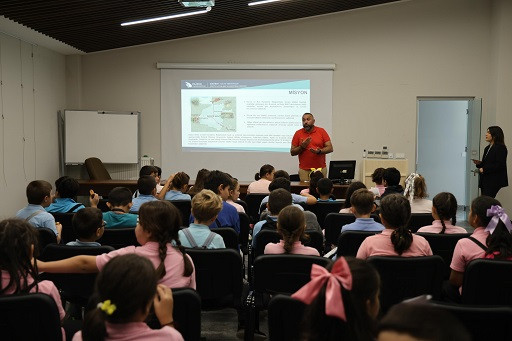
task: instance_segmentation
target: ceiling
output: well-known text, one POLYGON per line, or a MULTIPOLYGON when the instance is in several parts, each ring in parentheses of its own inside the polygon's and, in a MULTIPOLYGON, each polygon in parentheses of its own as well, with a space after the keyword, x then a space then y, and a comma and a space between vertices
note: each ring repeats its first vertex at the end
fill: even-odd
POLYGON ((199 9, 182 7, 177 0, 9 0, 1 0, 0 5, 0 15, 47 36, 87 53, 175 39, 256 26, 372 6, 395 2, 404 0, 287 0, 256 6, 247 6, 252 0, 217 0, 209 13, 131 26, 120 26, 122 22, 151 18, 194 11, 199 9))

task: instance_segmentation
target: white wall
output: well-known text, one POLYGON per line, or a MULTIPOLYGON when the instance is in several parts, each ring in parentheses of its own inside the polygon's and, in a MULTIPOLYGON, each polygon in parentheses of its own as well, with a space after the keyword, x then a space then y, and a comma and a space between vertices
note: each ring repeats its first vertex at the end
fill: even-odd
MULTIPOLYGON (((510 3, 504 0, 413 0, 405 2, 313 18, 199 37, 85 55, 81 57, 80 77, 81 86, 69 79, 82 92, 72 98, 79 98, 80 109, 137 110, 142 111, 141 134, 141 153, 153 156, 160 163, 160 123, 160 75, 155 66, 155 62, 266 63, 337 63, 337 69, 334 73, 333 131, 334 159, 360 159, 363 149, 375 149, 387 145, 391 152, 404 152, 411 161, 410 170, 414 168, 416 129, 416 97, 471 96, 483 98, 483 125, 492 122, 511 127, 509 95, 511 87, 509 64, 512 56, 512 48, 509 40, 512 11, 510 3)), ((512 206, 511 194, 500 194, 507 198, 503 200, 512 206)), ((261 165, 254 165, 255 173, 261 165)))
POLYGON ((25 193, 26 185, 31 181, 37 179, 44 179, 53 183, 58 176, 57 111, 65 107, 65 56, 41 47, 33 46, 12 37, 0 34, 0 64, 2 85, 0 95, 0 108, 5 119, 0 119, 0 218, 14 216, 17 211, 27 204, 25 193))

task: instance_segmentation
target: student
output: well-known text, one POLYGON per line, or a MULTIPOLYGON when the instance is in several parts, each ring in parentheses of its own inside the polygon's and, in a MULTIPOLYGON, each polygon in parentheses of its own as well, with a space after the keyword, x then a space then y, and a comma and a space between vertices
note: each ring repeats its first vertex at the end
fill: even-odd
POLYGON ((247 194, 254 193, 270 193, 268 188, 271 182, 274 178, 275 169, 272 165, 266 164, 260 168, 260 172, 255 174, 255 181, 250 183, 247 189, 247 194))
POLYGON ((344 208, 343 208, 338 212, 341 213, 352 213, 351 206, 352 206, 351 201, 351 197, 354 192, 359 189, 367 189, 367 187, 363 183, 359 181, 356 181, 351 183, 347 189, 346 194, 344 208))
POLYGON ((380 197, 384 192, 385 191, 385 187, 383 183, 383 174, 385 170, 385 169, 380 167, 375 169, 371 176, 372 178, 372 183, 373 181, 375 183, 375 187, 370 188, 370 190, 376 197, 380 197))
POLYGON ((309 194, 317 198, 318 198, 317 185, 318 181, 324 177, 323 173, 319 170, 315 170, 310 173, 309 178, 309 187, 305 189, 301 190, 300 195, 309 194))
POLYGON ((456 198, 452 193, 446 192, 442 192, 433 197, 432 215, 434 219, 432 225, 421 227, 417 232, 425 233, 454 234, 467 233, 466 229, 458 226, 454 226, 456 222, 457 204, 456 198))
POLYGON ((127 254, 136 254, 148 258, 156 270, 158 282, 172 288, 187 287, 196 288, 195 273, 193 262, 181 245, 178 233, 181 223, 180 214, 177 208, 167 201, 153 201, 142 204, 139 211, 139 222, 135 230, 135 234, 140 247, 130 246, 97 256, 78 256, 62 260, 50 262, 38 262, 39 270, 51 273, 92 273, 100 271, 109 261, 117 256, 127 254), (172 245, 173 240, 177 246, 172 245))
POLYGON ((374 194, 366 189, 358 189, 352 194, 351 199, 351 212, 355 215, 356 219, 354 223, 344 225, 341 230, 341 232, 348 231, 375 231, 377 232, 382 231, 385 229, 383 225, 379 223, 374 221, 370 216, 375 207, 374 204, 374 194))
MULTIPOLYGON (((299 195, 292 192, 292 199, 294 204, 301 204, 312 205, 316 204, 317 200, 315 197, 309 194, 299 195)), ((281 187, 291 193, 291 185, 290 181, 285 178, 281 177, 280 178, 276 178, 270 183, 269 188, 270 192, 281 187)), ((260 207, 268 202, 270 196, 265 196, 260 203, 260 207)))
POLYGON ((56 219, 49 213, 45 211, 44 207, 48 207, 52 201, 52 197, 51 192, 52 188, 51 184, 43 180, 36 180, 28 183, 26 190, 26 194, 28 201, 28 206, 18 211, 16 215, 17 218, 23 219, 28 222, 33 226, 37 228, 49 228, 54 232, 57 238, 57 243, 60 243, 61 237, 62 225, 54 220, 56 219))
POLYGON ((222 209, 223 204, 221 198, 211 190, 204 189, 195 195, 191 203, 191 210, 194 217, 194 222, 189 224, 189 228, 184 228, 179 231, 179 236, 183 246, 189 248, 201 248, 210 249, 225 248, 223 237, 216 233, 212 232, 208 226, 215 222, 219 213, 222 209))
MULTIPOLYGON (((160 175, 161 177, 161 169, 159 174, 158 167, 148 165, 141 167, 139 174, 139 179, 145 176, 152 176, 155 180, 155 193, 154 195, 157 199, 162 200, 164 199, 167 192, 170 188, 171 182, 175 174, 171 174, 164 185, 159 188, 158 186, 161 180, 160 175)), ((133 195, 134 200, 139 196, 139 190, 136 190, 133 195)))
POLYGON ((97 241, 104 233, 105 224, 101 210, 93 207, 84 208, 79 211, 73 216, 72 223, 73 229, 77 237, 75 241, 68 242, 66 245, 71 246, 92 246, 90 247, 102 246, 97 241))
POLYGON ((341 257, 332 264, 328 265, 327 269, 315 264, 312 265, 311 274, 311 281, 291 296, 307 304, 302 321, 301 340, 320 341, 333 341, 337 340, 358 341, 374 341, 376 335, 375 326, 380 307, 379 296, 380 279, 377 271, 369 264, 362 260, 349 257, 341 257))
POLYGON ((129 212, 132 206, 132 193, 127 187, 117 187, 112 189, 108 195, 107 205, 111 211, 103 213, 103 220, 105 221, 107 229, 136 227, 138 216, 129 212))
MULTIPOLYGON (((222 209, 213 223, 209 225, 210 228, 221 227, 231 227, 238 233, 240 233, 240 219, 237 210, 225 201, 229 198, 229 192, 233 185, 232 182, 232 178, 227 174, 218 170, 214 170, 209 173, 204 182, 204 189, 209 189, 221 197, 222 201, 222 209)), ((191 224, 194 220, 194 217, 191 213, 190 220, 191 224)))
POLYGON ((383 173, 383 183, 386 188, 385 191, 381 195, 381 199, 386 196, 394 193, 399 194, 403 194, 404 189, 400 184, 401 175, 399 170, 393 167, 385 169, 383 173))
POLYGON ((157 169, 157 174, 155 178, 157 185, 157 194, 160 193, 164 186, 161 185, 161 179, 162 171, 161 167, 157 166, 153 166, 157 169))
POLYGON ((305 232, 306 224, 304 214, 299 208, 290 205, 281 210, 278 216, 277 227, 277 231, 281 236, 282 238, 278 244, 270 243, 265 246, 264 254, 295 254, 320 256, 319 252, 315 248, 304 246, 300 240, 306 238, 305 232))
POLYGON ((0 267, 1 273, 0 296, 14 294, 24 294, 37 292, 46 294, 53 298, 56 304, 61 321, 65 318, 65 313, 59 292, 55 285, 50 281, 43 281, 37 282, 38 274, 37 262, 32 262, 32 259, 38 256, 38 233, 31 225, 24 221, 19 219, 7 219, 0 222, 0 267))
POLYGON ((55 183, 56 188, 55 197, 52 203, 44 209, 48 212, 55 213, 74 213, 81 209, 85 207, 82 203, 77 203, 74 199, 77 195, 79 189, 79 185, 77 180, 68 176, 63 176, 56 180, 55 183))
POLYGON ((420 341, 466 341, 471 340, 471 336, 459 320, 447 311, 441 308, 425 303, 401 303, 392 307, 379 323, 378 330, 378 341, 393 341, 397 340, 420 341))
POLYGON ((411 173, 405 181, 406 186, 404 194, 409 200, 411 205, 411 213, 432 213, 432 201, 427 199, 428 196, 425 178, 419 174, 415 173, 411 173))
POLYGON ((396 194, 390 194, 381 199, 380 214, 379 214, 381 221, 385 228, 381 233, 376 235, 367 237, 361 245, 357 253, 357 258, 365 259, 372 256, 400 256, 405 257, 430 256, 433 254, 429 244, 425 238, 411 233, 407 226, 410 219, 411 214, 409 201, 402 195, 396 194))
POLYGON ((451 271, 449 282, 453 287, 461 287, 463 282, 464 273, 469 262, 475 259, 487 257, 498 259, 509 259, 512 255, 512 225, 507 215, 503 210, 499 201, 493 198, 486 196, 480 196, 473 200, 470 210, 468 220, 471 226, 475 228, 473 234, 468 238, 459 239, 455 247, 450 267, 451 271))
POLYGON ((333 198, 333 190, 334 190, 332 181, 330 179, 326 178, 322 178, 318 180, 316 187, 316 192, 318 193, 318 197, 317 202, 331 202, 336 200, 334 199, 333 198))
POLYGON ((202 190, 204 189, 204 181, 207 176, 208 176, 209 172, 210 171, 206 169, 203 169, 199 170, 196 176, 195 182, 193 186, 189 188, 188 193, 189 195, 193 196, 198 193, 202 190))
POLYGON ((157 283, 158 279, 150 261, 143 257, 133 254, 127 254, 112 259, 98 275, 93 296, 95 307, 86 314, 82 331, 77 332, 72 339, 77 341, 86 340, 158 340, 181 341, 184 337, 174 328, 173 309, 174 303, 171 289, 164 285, 157 283), (151 329, 144 321, 148 316, 152 306, 161 327, 160 329, 151 329))
POLYGON ((154 201, 159 200, 155 197, 156 191, 156 182, 154 176, 146 175, 139 178, 137 183, 138 191, 138 196, 132 200, 132 207, 130 208, 130 212, 134 213, 138 212, 141 205, 146 202, 154 201))
POLYGON ((170 185, 170 188, 165 195, 165 200, 173 201, 174 200, 191 200, 191 196, 188 194, 186 194, 190 178, 189 175, 183 172, 179 172, 174 175, 170 185))
POLYGON ((266 229, 277 230, 277 224, 278 216, 282 209, 288 206, 292 205, 292 196, 290 192, 281 188, 279 188, 272 191, 269 196, 269 199, 266 205, 269 212, 265 219, 258 222, 254 225, 252 237, 252 244, 254 249, 256 246, 256 236, 262 229, 266 229))
POLYGON ((290 181, 290 176, 287 171, 283 170, 276 170, 274 174, 274 179, 280 178, 284 178, 290 181))
POLYGON ((240 185, 237 178, 232 178, 233 187, 231 188, 229 192, 229 196, 226 202, 236 208, 237 212, 241 213, 245 213, 245 210, 243 206, 235 202, 238 200, 240 193, 240 185))

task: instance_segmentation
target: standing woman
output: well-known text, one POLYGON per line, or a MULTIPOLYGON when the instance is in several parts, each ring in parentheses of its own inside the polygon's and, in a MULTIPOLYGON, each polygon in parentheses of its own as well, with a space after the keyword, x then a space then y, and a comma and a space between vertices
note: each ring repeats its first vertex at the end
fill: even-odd
POLYGON ((485 147, 482 161, 473 159, 473 161, 480 173, 479 182, 479 186, 481 189, 481 194, 495 198, 500 188, 508 186, 507 167, 506 161, 507 159, 507 149, 504 143, 504 134, 502 129, 498 126, 492 126, 487 129, 485 140, 490 144, 485 147))

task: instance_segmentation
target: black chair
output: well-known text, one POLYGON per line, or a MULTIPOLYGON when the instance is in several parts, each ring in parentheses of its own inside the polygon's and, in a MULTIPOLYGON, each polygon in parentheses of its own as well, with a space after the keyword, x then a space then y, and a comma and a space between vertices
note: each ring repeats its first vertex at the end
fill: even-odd
POLYGON ((214 228, 210 230, 218 234, 223 238, 224 242, 226 248, 234 249, 235 250, 239 250, 239 236, 235 230, 233 228, 229 227, 221 227, 217 228, 214 228))
POLYGON ((239 199, 235 202, 240 205, 244 208, 245 213, 246 211, 247 213, 248 206, 246 202, 240 199, 239 199))
POLYGON ((298 182, 300 181, 300 177, 299 174, 290 174, 290 182, 298 182))
POLYGON ((239 212, 240 225, 240 229, 239 240, 241 250, 244 254, 244 255, 248 254, 248 246, 250 230, 250 220, 249 216, 245 213, 241 212, 239 212))
POLYGON ((363 231, 345 231, 340 233, 337 244, 337 257, 344 256, 350 256, 355 257, 360 246, 365 239, 369 236, 381 233, 379 232, 363 231))
POLYGON ((433 256, 411 257, 379 256, 370 257, 366 260, 375 267, 379 273, 381 278, 381 288, 380 295, 381 311, 384 313, 393 305, 398 303, 406 299, 426 294, 432 295, 434 299, 440 299, 443 278, 444 262, 440 256, 435 255, 433 256))
POLYGON ((110 211, 110 209, 107 205, 108 199, 105 197, 104 197, 100 199, 98 203, 97 208, 101 210, 101 211, 105 213, 110 211))
POLYGON ((255 223, 259 221, 259 210, 261 202, 268 194, 262 193, 251 193, 246 195, 245 200, 247 204, 247 208, 246 212, 251 219, 251 223, 255 223))
POLYGON ((258 329, 259 321, 259 310, 265 307, 263 295, 268 294, 291 294, 295 292, 310 281, 310 277, 312 264, 316 264, 324 267, 331 263, 330 259, 316 256, 294 255, 263 255, 254 260, 253 291, 249 295, 246 301, 247 309, 247 316, 245 334, 244 340, 251 340, 254 336, 254 331, 258 329))
POLYGON ((72 219, 74 215, 74 213, 51 213, 54 217, 56 222, 57 222, 61 223, 62 227, 61 238, 61 243, 64 244, 71 241, 75 241, 77 238, 72 225, 72 219))
POLYGON ((105 229, 102 237, 97 241, 103 245, 109 245, 115 249, 119 249, 128 246, 140 246, 136 238, 135 232, 135 228, 113 228, 111 229, 105 229))
POLYGON ((448 279, 450 275, 451 271, 450 266, 453 254, 454 249, 456 244, 460 239, 469 237, 471 234, 447 234, 425 233, 415 233, 418 235, 424 237, 428 241, 434 255, 438 255, 442 257, 445 264, 444 279, 448 279))
POLYGON ((338 213, 344 204, 343 202, 339 201, 327 201, 325 202, 318 202, 313 205, 306 205, 306 210, 313 212, 317 216, 317 220, 322 229, 325 228, 325 220, 326 216, 330 213, 338 213))
POLYGON ((306 306, 303 302, 292 298, 290 296, 278 294, 278 295, 273 296, 268 305, 268 321, 269 341, 294 341, 300 339, 300 333, 304 311, 306 306))
POLYGON ((480 305, 512 305, 512 262, 488 259, 475 259, 469 263, 464 274, 462 290, 462 302, 465 304, 480 305))
POLYGON ((52 244, 56 244, 57 242, 57 237, 53 231, 51 229, 47 228, 35 228, 38 233, 38 238, 39 252, 41 253, 47 245, 52 244))
POLYGON ((306 231, 306 233, 309 237, 310 238, 305 241, 302 243, 306 246, 312 247, 318 250, 319 254, 323 256, 324 250, 324 238, 323 234, 319 231, 308 230, 310 231, 306 231))
POLYGON ((173 312, 173 316, 175 323, 175 328, 183 335, 184 340, 201 341, 201 299, 198 293, 194 289, 188 288, 177 288, 172 290, 174 303, 173 312))
MULTIPOLYGON (((52 281, 59 290, 63 300, 77 305, 81 307, 85 307, 89 298, 93 292, 94 283, 97 273, 83 274, 73 274, 41 273, 40 279, 52 281)), ((114 250, 114 248, 107 246, 92 247, 84 246, 71 246, 51 244, 46 246, 39 258, 43 261, 54 261, 68 258, 80 255, 100 255, 114 250)))
POLYGON ((243 282, 242 281, 242 259, 240 253, 232 249, 187 249, 187 253, 192 258, 195 268, 197 290, 202 300, 202 309, 218 309, 228 307, 232 307, 237 308, 241 306, 241 299, 243 282))
POLYGON ((191 200, 175 200, 171 201, 168 201, 172 204, 179 210, 181 215, 182 221, 182 226, 188 227, 189 225, 189 221, 191 213, 191 200))
POLYGON ((62 336, 61 323, 58 309, 53 298, 45 294, 39 293, 32 294, 12 295, 0 296, 0 327, 2 340, 10 341, 13 340, 62 340, 62 336))
POLYGON ((264 250, 266 245, 270 243, 279 243, 281 236, 276 230, 264 229, 259 232, 255 237, 255 246, 252 250, 251 259, 254 260, 259 256, 264 254, 264 250))
POLYGON ((326 250, 330 248, 331 245, 336 245, 338 240, 339 235, 342 227, 347 224, 353 223, 356 219, 354 215, 352 214, 329 213, 326 217, 324 223, 323 227, 325 231, 326 246, 326 250))
POLYGON ((434 220, 431 213, 413 213, 412 215, 411 213, 411 218, 409 224, 409 228, 413 233, 417 232, 420 227, 432 225, 433 220, 434 220))
POLYGON ((450 312, 464 325, 471 335, 473 341, 502 340, 512 340, 512 322, 512 307, 508 306, 496 306, 490 307, 452 304, 441 302, 430 302, 434 305, 450 312))

